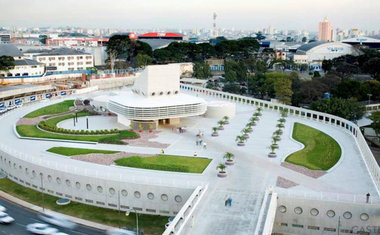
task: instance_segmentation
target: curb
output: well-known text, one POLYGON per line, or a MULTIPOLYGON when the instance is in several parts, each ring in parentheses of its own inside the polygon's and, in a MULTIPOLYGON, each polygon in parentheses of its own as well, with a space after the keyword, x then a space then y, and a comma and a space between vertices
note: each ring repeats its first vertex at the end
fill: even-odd
MULTIPOLYGON (((56 214, 61 215, 78 224, 97 229, 105 231, 106 230, 113 229, 114 227, 109 226, 90 221, 71 216, 57 212, 46 209, 45 208, 45 212, 50 211, 48 212, 53 212, 56 214)), ((0 190, 0 197, 1 197, 11 202, 23 207, 39 213, 43 213, 43 208, 30 203, 8 194, 0 190)))

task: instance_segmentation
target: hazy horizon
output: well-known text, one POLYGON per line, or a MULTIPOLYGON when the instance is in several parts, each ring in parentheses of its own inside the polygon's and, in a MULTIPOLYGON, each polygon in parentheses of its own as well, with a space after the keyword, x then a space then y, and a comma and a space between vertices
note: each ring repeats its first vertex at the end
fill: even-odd
POLYGON ((94 28, 121 28, 126 29, 131 28, 135 29, 154 28, 175 28, 179 29, 204 28, 212 28, 212 13, 217 12, 217 27, 221 28, 249 30, 260 29, 270 26, 277 29, 291 29, 317 31, 319 23, 326 15, 332 23, 333 27, 342 29, 357 28, 364 30, 380 30, 380 0, 320 0, 314 3, 307 3, 301 0, 267 0, 263 1, 247 0, 236 0, 232 2, 225 0, 211 0, 207 1, 195 0, 191 1, 179 0, 82 0, 0 0, 0 25, 5 26, 43 27, 48 26, 56 27, 61 26, 72 26, 94 28))

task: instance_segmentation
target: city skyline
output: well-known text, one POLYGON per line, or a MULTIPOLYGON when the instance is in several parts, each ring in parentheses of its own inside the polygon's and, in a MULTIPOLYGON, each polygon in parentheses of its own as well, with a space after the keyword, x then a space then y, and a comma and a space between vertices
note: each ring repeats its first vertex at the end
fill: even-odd
POLYGON ((64 1, 59 0, 55 1, 39 0, 32 1, 28 0, 20 0, 16 2, 9 0, 0 0, 0 5, 5 6, 0 17, 3 26, 47 27, 74 26, 92 28, 175 28, 179 29, 204 28, 212 28, 212 12, 218 12, 217 27, 221 28, 243 30, 253 30, 271 26, 277 29, 290 29, 318 31, 318 22, 327 16, 332 24, 332 27, 345 29, 356 28, 363 30, 379 30, 377 22, 380 22, 380 16, 377 12, 380 7, 380 1, 372 0, 362 0, 359 6, 355 0, 346 0, 332 1, 322 0, 315 4, 306 4, 299 0, 290 0, 286 1, 276 0, 268 0, 264 2, 254 2, 247 0, 237 0, 232 7, 227 0, 204 2, 197 0, 191 2, 167 0, 158 1, 148 0, 141 2, 133 0, 100 0, 96 2, 87 0, 77 1, 70 0, 64 1), (21 11, 18 6, 24 6, 21 11), (48 11, 40 9, 49 9, 48 11))

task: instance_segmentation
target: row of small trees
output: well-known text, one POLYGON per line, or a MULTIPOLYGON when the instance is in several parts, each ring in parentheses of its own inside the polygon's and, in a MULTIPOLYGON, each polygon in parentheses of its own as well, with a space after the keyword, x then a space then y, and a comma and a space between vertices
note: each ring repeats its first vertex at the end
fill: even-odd
POLYGON ((220 135, 218 133, 218 130, 224 130, 224 125, 230 124, 229 123, 229 118, 228 116, 224 116, 222 119, 217 122, 218 126, 219 127, 212 127, 213 133, 212 131, 212 136, 216 137, 216 136, 220 135))
POLYGON ((285 118, 287 117, 287 112, 286 110, 282 110, 281 113, 281 117, 278 121, 276 127, 278 128, 273 132, 272 139, 272 143, 269 147, 271 151, 270 152, 268 155, 268 157, 277 157, 277 155, 275 151, 279 148, 278 142, 281 140, 281 135, 283 134, 283 130, 282 129, 284 128, 286 120, 285 118))
POLYGON ((230 152, 226 152, 223 157, 225 159, 226 159, 225 163, 221 163, 215 168, 220 171, 218 171, 218 176, 221 177, 226 177, 227 175, 227 174, 226 170, 227 166, 231 166, 234 165, 234 159, 235 155, 234 154, 230 152))
POLYGON ((251 127, 256 126, 256 122, 259 121, 259 117, 262 116, 262 112, 261 114, 262 109, 263 108, 259 107, 249 120, 249 121, 246 125, 241 131, 241 135, 238 135, 235 140, 236 141, 238 146, 244 146, 245 144, 245 143, 249 137, 249 134, 252 133, 253 129, 253 128, 251 127))

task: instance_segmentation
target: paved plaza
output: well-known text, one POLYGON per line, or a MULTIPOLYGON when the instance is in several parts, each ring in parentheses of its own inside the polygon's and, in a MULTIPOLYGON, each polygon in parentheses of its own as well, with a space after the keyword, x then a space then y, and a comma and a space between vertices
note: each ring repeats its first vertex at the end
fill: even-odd
MULTIPOLYGON (((155 171, 113 166, 108 166, 107 172, 111 170, 113 174, 132 175, 132 180, 139 183, 194 187, 198 185, 209 185, 208 190, 192 218, 190 234, 251 234, 255 228, 265 189, 276 185, 279 176, 298 185, 288 189, 300 192, 331 192, 364 195, 368 192, 372 195, 377 195, 375 187, 353 137, 336 127, 319 122, 289 116, 285 124, 284 133, 279 143, 278 158, 267 158, 271 141, 271 137, 280 116, 279 112, 263 110, 263 114, 258 122, 244 147, 237 147, 235 139, 255 111, 255 107, 236 103, 236 116, 230 120, 230 124, 225 126, 225 130, 219 131, 219 137, 211 137, 212 126, 217 126, 217 119, 211 119, 203 117, 183 118, 180 125, 187 128, 183 134, 178 132, 170 126, 161 128, 156 137, 149 140, 165 145, 165 154, 192 156, 196 152, 198 156, 214 159, 202 174, 195 174, 155 171), (298 122, 308 125, 324 132, 334 138, 340 145, 343 151, 341 159, 334 168, 319 178, 314 178, 281 166, 281 162, 290 154, 303 148, 301 144, 291 139, 291 133, 294 122, 298 122), (231 152, 235 154, 235 165, 227 168, 228 178, 217 178, 216 166, 224 161, 223 156, 225 152, 231 152), (200 131, 204 132, 204 140, 207 144, 207 150, 196 145, 196 134, 200 131), (224 202, 227 195, 233 199, 231 207, 225 207, 224 202)), ((27 113, 48 103, 39 103, 13 112, 0 123, 2 141, 5 145, 29 155, 41 158, 44 163, 53 166, 66 167, 69 161, 75 161, 77 169, 86 170, 90 166, 94 171, 103 172, 105 166, 67 158, 46 152, 49 148, 59 146, 113 150, 144 154, 158 154, 161 148, 143 146, 69 143, 49 141, 25 140, 16 138, 13 125, 21 117, 27 113)), ((103 119, 98 118, 91 120, 91 128, 107 129, 110 122, 110 116, 103 119)), ((62 127, 69 128, 71 119, 61 125, 62 127)), ((209 102, 210 97, 200 96, 209 102)), ((97 92, 98 95, 106 92, 97 92)))

